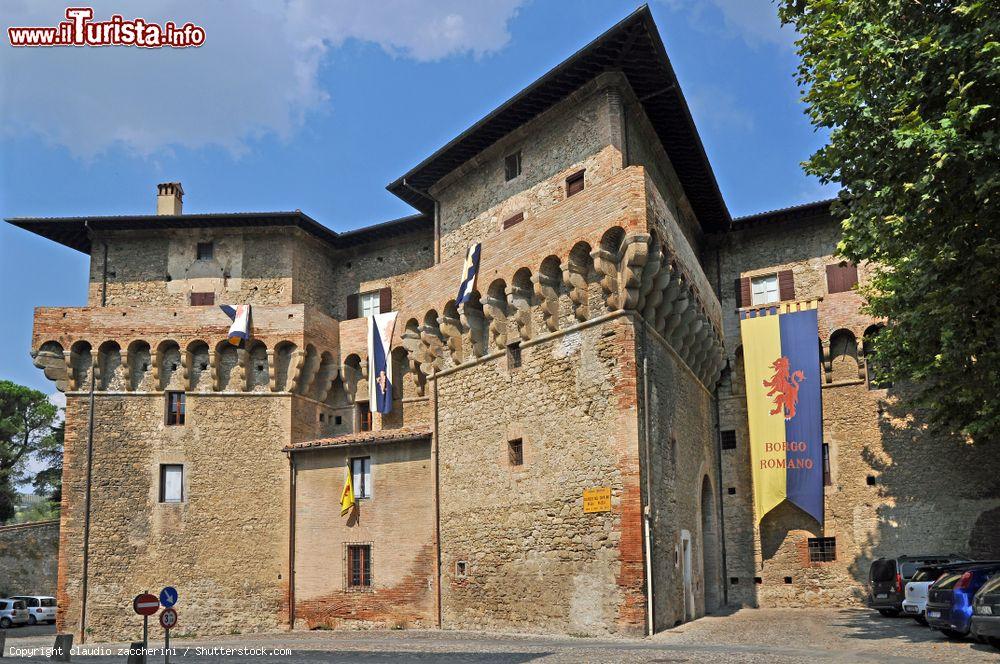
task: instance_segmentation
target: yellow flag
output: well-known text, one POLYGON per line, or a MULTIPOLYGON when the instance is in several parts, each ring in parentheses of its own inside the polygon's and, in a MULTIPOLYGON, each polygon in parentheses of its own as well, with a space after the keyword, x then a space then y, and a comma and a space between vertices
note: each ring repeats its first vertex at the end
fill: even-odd
POLYGON ((355 499, 352 478, 351 468, 348 465, 345 484, 342 492, 341 499, 342 516, 347 514, 355 505, 355 499))

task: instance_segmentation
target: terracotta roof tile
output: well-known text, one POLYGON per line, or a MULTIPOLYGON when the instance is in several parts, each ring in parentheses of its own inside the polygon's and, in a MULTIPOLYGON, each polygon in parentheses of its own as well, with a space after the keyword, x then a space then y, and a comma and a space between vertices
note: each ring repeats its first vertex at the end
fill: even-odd
POLYGON ((416 440, 428 438, 433 434, 429 426, 413 428, 397 429, 374 431, 363 431, 339 436, 316 439, 292 444, 282 448, 287 452, 291 452, 307 450, 336 448, 370 444, 378 444, 416 440))

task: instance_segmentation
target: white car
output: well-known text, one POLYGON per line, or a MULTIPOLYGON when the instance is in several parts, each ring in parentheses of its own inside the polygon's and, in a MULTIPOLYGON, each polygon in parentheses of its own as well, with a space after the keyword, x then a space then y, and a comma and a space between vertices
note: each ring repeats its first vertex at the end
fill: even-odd
POLYGON ((926 625, 926 608, 929 587, 947 570, 959 567, 963 563, 957 563, 948 565, 931 565, 922 567, 916 571, 910 581, 906 583, 904 599, 902 603, 903 614, 913 618, 921 624, 926 625))
POLYGON ((54 623, 56 619, 56 612, 57 608, 56 599, 50 596, 12 596, 11 599, 23 601, 27 607, 28 613, 28 624, 33 625, 42 622, 47 622, 54 623))
POLYGON ((6 629, 16 625, 23 625, 28 623, 28 613, 25 605, 23 601, 19 600, 0 598, 0 629, 6 629))

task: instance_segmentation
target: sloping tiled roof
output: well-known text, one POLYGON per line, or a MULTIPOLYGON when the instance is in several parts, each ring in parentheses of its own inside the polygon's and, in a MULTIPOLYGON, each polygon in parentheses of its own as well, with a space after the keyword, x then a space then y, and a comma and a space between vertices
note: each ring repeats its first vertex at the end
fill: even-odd
POLYGON ((433 201, 426 191, 444 176, 515 130, 568 97, 581 86, 605 72, 619 71, 624 74, 642 105, 672 163, 685 192, 701 224, 706 231, 720 231, 729 226, 730 216, 698 133, 648 6, 644 5, 495 110, 388 186, 388 190, 425 213, 433 213, 433 201))
POLYGON ((201 228, 235 228, 295 226, 339 249, 354 246, 361 243, 423 229, 433 230, 433 219, 423 214, 416 214, 342 233, 329 229, 299 210, 294 211, 218 213, 171 215, 141 215, 17 218, 7 218, 6 222, 87 254, 91 251, 90 231, 139 230, 201 228))
POLYGON ((772 222, 811 218, 829 215, 831 204, 837 199, 827 199, 819 201, 797 205, 735 218, 732 222, 732 231, 772 222))
POLYGON ((376 431, 365 431, 333 437, 316 439, 292 444, 285 447, 283 451, 290 452, 336 448, 363 445, 411 441, 427 439, 432 435, 431 427, 419 427, 415 428, 396 429, 376 431))

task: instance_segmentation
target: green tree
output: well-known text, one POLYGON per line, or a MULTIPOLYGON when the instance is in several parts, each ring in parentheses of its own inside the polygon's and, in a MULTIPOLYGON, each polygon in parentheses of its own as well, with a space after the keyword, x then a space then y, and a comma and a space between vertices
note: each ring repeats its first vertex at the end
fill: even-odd
POLYGON ((17 496, 14 485, 23 479, 23 465, 29 456, 40 451, 51 450, 53 443, 53 429, 58 412, 57 407, 50 402, 44 393, 6 380, 0 380, 0 524, 15 515, 17 496))
POLYGON ((1000 85, 1000 0, 780 0, 779 16, 798 30, 799 80, 813 125, 830 131, 827 143, 804 164, 806 171, 843 188, 833 212, 844 218, 840 254, 856 262, 871 261, 874 275, 863 291, 867 312, 888 321, 874 348, 889 380, 917 381, 917 403, 928 409, 932 423, 980 441, 995 438, 1000 431, 1000 85))

